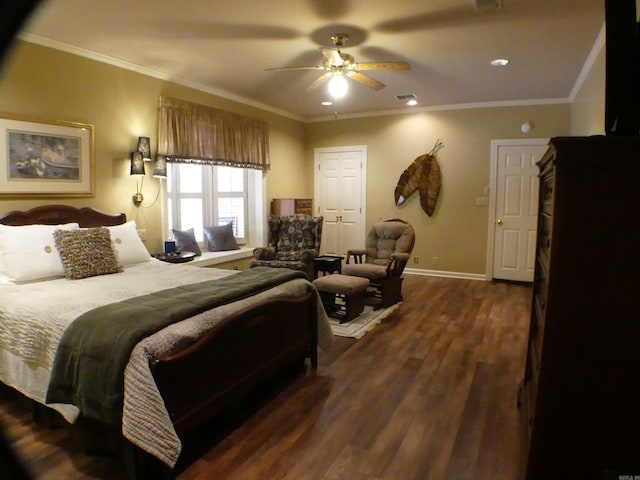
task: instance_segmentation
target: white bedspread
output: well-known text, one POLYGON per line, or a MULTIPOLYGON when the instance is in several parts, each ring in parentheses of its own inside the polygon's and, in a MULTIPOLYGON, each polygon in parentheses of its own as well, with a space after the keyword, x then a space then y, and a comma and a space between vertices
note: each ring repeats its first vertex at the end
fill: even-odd
MULTIPOLYGON (((144 263, 128 267, 121 273, 70 281, 65 279, 59 279, 22 285, 0 285, 0 378, 27 396, 44 404, 56 349, 65 328, 78 316, 98 306, 172 287, 232 275, 235 271, 172 264, 152 260, 144 263)), ((187 341, 198 337, 227 315, 237 310, 275 296, 285 297, 306 292, 311 287, 309 282, 298 279, 241 301, 219 307, 168 327, 143 340, 134 348, 125 371, 125 383, 123 417, 123 434, 133 443, 173 467, 181 451, 181 445, 152 377, 149 365, 149 358, 176 350, 187 341)), ((318 298, 318 345, 326 351, 333 344, 333 335, 322 304, 318 298)), ((79 413, 75 405, 51 404, 69 421, 74 423, 79 413)))

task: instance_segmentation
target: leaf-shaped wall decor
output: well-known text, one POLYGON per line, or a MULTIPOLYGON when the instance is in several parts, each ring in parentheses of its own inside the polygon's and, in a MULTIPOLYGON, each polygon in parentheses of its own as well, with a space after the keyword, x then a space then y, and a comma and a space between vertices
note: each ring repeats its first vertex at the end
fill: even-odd
POLYGON ((437 152, 445 145, 439 140, 437 140, 431 152, 417 157, 414 161, 402 174, 394 191, 395 203, 399 206, 418 189, 419 192, 421 205, 426 214, 432 217, 439 194, 441 186, 441 173, 439 165, 437 161, 437 152))

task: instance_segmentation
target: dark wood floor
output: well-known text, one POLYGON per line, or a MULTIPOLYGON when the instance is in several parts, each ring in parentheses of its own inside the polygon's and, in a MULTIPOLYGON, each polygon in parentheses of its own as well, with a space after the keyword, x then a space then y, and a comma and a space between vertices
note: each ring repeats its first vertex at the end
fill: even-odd
MULTIPOLYGON (((320 352, 318 372, 298 374, 253 397, 247 405, 209 425, 192 440, 179 467, 181 480, 202 479, 248 480, 252 479, 313 480, 454 480, 475 479, 512 480, 517 477, 519 446, 516 388, 523 372, 531 287, 511 284, 407 275, 403 290, 406 299, 395 312, 360 340, 338 338, 332 353, 320 352)), ((66 429, 51 429, 34 423, 25 401, 4 394, 0 397, 0 420, 13 444, 37 479, 120 479, 125 477, 119 458, 87 456, 66 429)))

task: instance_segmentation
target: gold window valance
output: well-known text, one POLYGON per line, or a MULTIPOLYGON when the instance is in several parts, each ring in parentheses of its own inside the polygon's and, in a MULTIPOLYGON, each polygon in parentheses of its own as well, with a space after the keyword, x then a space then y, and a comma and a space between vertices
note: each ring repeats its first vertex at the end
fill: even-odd
POLYGON ((160 97, 158 132, 158 153, 167 157, 167 161, 177 163, 195 163, 209 165, 222 165, 265 170, 270 169, 269 156, 269 138, 268 123, 207 106, 166 97, 160 97))

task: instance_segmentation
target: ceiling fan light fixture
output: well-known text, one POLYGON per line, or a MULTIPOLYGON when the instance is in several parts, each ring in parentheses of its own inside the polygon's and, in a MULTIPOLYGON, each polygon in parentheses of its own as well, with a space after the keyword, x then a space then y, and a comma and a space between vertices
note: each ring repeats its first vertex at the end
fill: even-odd
POLYGON ((329 93, 333 98, 338 99, 343 98, 346 94, 348 90, 348 84, 346 80, 342 74, 338 73, 333 75, 329 81, 328 85, 328 89, 329 93))

